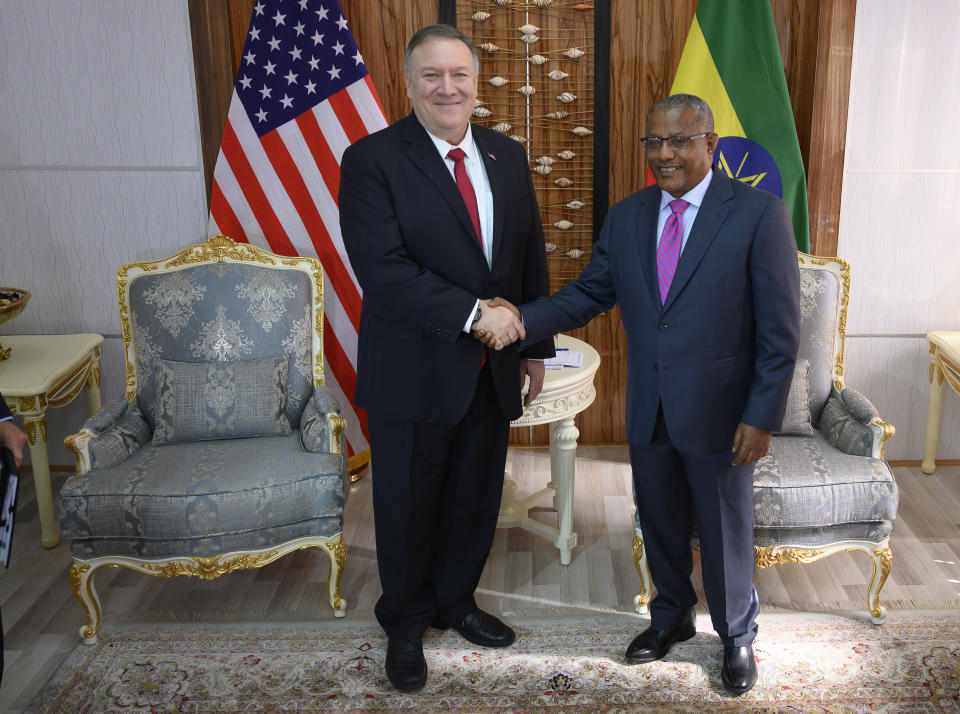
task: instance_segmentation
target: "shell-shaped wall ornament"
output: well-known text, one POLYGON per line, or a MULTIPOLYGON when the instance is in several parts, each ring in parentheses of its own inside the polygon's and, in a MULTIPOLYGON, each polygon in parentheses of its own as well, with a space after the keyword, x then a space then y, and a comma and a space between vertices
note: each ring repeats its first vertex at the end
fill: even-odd
POLYGON ((583 208, 585 204, 582 201, 574 199, 567 203, 566 207, 574 210, 578 210, 583 208))
POLYGON ((531 0, 531 4, 535 6, 542 7, 546 7, 552 4, 553 0, 531 0))
POLYGON ((593 10, 595 6, 585 3, 580 3, 573 6, 573 10, 584 11, 593 10))
POLYGON ((594 132, 587 128, 588 127, 578 126, 571 129, 571 132, 577 136, 585 136, 590 135, 594 132))
POLYGON ((491 53, 497 52, 500 48, 496 45, 492 43, 486 42, 488 43, 482 43, 479 47, 482 51, 486 52, 491 53))
POLYGON ((564 92, 557 96, 557 100, 564 103, 570 103, 574 102, 577 98, 573 93, 569 92, 564 92))
POLYGON ((472 15, 472 19, 477 22, 483 22, 491 17, 491 15, 484 11, 478 11, 472 15))
POLYGON ((557 249, 557 245, 551 242, 545 242, 545 250, 547 253, 551 253, 557 249))
POLYGON ((539 36, 535 34, 526 34, 521 37, 522 41, 528 44, 533 44, 539 41, 539 36))
POLYGON ((548 77, 554 80, 558 81, 563 79, 570 75, 569 74, 558 69, 548 72, 548 77))
POLYGON ((528 57, 528 61, 534 64, 538 65, 542 65, 548 61, 546 57, 539 54, 535 54, 528 57))
POLYGON ((567 187, 573 184, 572 180, 566 177, 559 177, 554 183, 559 186, 563 187, 567 187))
POLYGON ((520 93, 525 96, 531 96, 535 94, 536 90, 533 86, 529 85, 525 85, 516 90, 520 93))
POLYGON ((519 32, 524 35, 533 34, 537 33, 541 29, 531 24, 525 24, 518 28, 519 32))
POLYGON ((502 133, 505 133, 509 131, 513 128, 513 125, 505 122, 499 122, 501 123, 494 124, 491 128, 495 131, 502 133))
POLYGON ((543 164, 538 164, 532 168, 537 173, 542 175, 546 175, 552 172, 553 170, 552 166, 543 164))
POLYGON ((572 151, 568 150, 564 150, 560 152, 559 151, 558 155, 561 159, 568 160, 572 159, 577 155, 572 151))
POLYGON ((488 80, 490 84, 496 87, 501 87, 508 83, 508 80, 500 76, 494 76, 488 80))
POLYGON ((567 251, 566 256, 573 259, 578 259, 584 255, 584 251, 578 248, 574 248, 567 251))
POLYGON ((482 106, 478 106, 472 111, 473 115, 480 118, 484 118, 488 117, 492 115, 492 111, 487 108, 482 106))
POLYGON ((568 112, 560 110, 560 111, 551 112, 545 115, 546 117, 552 119, 561 120, 569 116, 568 112))
POLYGON ((564 51, 563 54, 567 57, 571 59, 577 59, 581 57, 585 54, 582 50, 578 48, 573 47, 564 51))
POLYGON ((540 156, 536 161, 536 163, 544 165, 551 165, 556 162, 552 157, 548 156, 540 156))
POLYGON ((494 0, 495 4, 499 6, 507 6, 511 4, 512 4, 512 0, 494 0))
POLYGON ((554 222, 554 225, 557 229, 565 231, 573 227, 575 225, 571 221, 564 219, 554 222))
POLYGON ((479 99, 480 98, 475 98, 475 106, 480 106, 485 104, 485 102, 484 101, 479 99))
POLYGON ((513 134, 515 135, 510 135, 510 138, 516 141, 521 144, 525 144, 527 140, 526 138, 520 135, 519 135, 513 134))

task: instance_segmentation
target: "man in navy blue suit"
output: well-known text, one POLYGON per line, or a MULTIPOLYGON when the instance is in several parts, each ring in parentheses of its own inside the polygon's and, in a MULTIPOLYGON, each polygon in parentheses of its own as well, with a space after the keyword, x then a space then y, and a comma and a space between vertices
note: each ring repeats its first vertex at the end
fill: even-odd
POLYGON ((680 94, 664 98, 649 114, 642 143, 656 184, 635 193, 611 207, 588 267, 556 295, 521 306, 528 341, 581 326, 619 302, 628 344, 627 429, 638 510, 656 596, 651 605, 651 625, 628 646, 626 660, 638 664, 662 659, 673 644, 695 636, 691 538, 695 526, 699 540, 705 593, 714 627, 724 644, 723 683, 738 695, 751 689, 758 676, 752 646, 757 630, 758 598, 752 582, 754 572, 752 475, 755 462, 768 451, 772 431, 780 427, 796 359, 799 323, 799 276, 795 239, 783 200, 727 177, 711 164, 718 140, 709 107, 701 98, 680 94))

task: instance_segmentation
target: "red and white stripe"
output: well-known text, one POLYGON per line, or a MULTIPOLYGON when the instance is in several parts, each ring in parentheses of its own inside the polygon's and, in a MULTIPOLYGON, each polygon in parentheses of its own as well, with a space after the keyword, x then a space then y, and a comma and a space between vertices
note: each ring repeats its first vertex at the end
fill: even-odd
POLYGON ((356 140, 387 125, 386 118, 368 75, 261 138, 255 132, 235 90, 233 96, 214 173, 208 233, 221 233, 282 255, 317 256, 324 268, 324 348, 326 384, 338 397, 348 424, 346 434, 351 455, 369 448, 366 415, 352 405, 351 398, 356 384, 357 338, 362 293, 346 254, 340 232, 337 199, 339 187, 339 165, 344 149, 356 140))

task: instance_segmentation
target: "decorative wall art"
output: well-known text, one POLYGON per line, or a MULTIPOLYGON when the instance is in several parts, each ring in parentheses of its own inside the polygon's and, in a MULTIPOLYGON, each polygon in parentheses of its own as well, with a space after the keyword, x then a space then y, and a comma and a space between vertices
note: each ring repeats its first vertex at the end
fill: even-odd
POLYGON ((570 0, 439 0, 439 20, 458 26, 474 43, 480 56, 479 90, 472 121, 507 135, 522 144, 526 150, 542 218, 550 276, 550 289, 552 293, 577 276, 588 261, 607 207, 608 183, 609 69, 609 3, 605 0, 590 2, 570 0))

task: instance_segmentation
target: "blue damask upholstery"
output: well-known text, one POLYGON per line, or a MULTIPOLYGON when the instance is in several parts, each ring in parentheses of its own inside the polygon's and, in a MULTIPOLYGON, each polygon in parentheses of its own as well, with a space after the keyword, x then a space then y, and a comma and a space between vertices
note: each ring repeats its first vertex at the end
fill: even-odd
POLYGON ((321 547, 330 559, 330 601, 338 617, 346 613, 338 582, 345 558, 342 515, 349 473, 341 436, 345 425, 337 399, 322 384, 322 268, 315 259, 283 258, 218 236, 168 259, 120 267, 118 282, 127 367, 127 398, 109 403, 66 440, 77 456, 78 473, 68 478, 60 493, 61 526, 75 556, 71 576, 74 592, 87 611, 87 625, 80 629, 85 642, 95 642, 100 616, 90 577, 99 566, 120 565, 156 575, 187 574, 210 578, 240 568, 257 567, 298 548, 321 547))
POLYGON ((341 531, 344 496, 340 455, 310 453, 301 448, 298 434, 283 436, 193 442, 168 446, 148 444, 124 463, 69 479, 60 492, 61 525, 75 555, 86 558, 123 552, 146 558, 186 555, 206 557, 235 550, 250 550, 270 546, 281 528, 285 539, 310 535, 331 536, 341 531))

